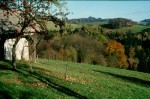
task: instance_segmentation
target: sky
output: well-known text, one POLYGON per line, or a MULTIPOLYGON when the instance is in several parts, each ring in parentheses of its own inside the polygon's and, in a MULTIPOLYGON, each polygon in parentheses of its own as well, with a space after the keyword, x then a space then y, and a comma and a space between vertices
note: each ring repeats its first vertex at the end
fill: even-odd
POLYGON ((69 0, 71 1, 67 1, 67 5, 68 11, 72 13, 67 16, 69 19, 80 18, 86 18, 90 16, 97 18, 104 18, 102 19, 109 18, 120 18, 118 17, 126 18, 130 19, 134 21, 140 21, 144 19, 150 19, 150 1, 95 1, 84 1, 76 0, 78 1, 73 1, 69 0))

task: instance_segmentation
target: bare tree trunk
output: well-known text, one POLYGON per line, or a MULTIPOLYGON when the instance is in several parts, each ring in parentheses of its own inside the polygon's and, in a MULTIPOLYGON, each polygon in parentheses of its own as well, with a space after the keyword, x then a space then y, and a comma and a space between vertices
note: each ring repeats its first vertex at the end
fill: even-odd
POLYGON ((34 63, 37 63, 37 56, 36 58, 37 55, 36 50, 37 52, 36 47, 36 43, 37 45, 35 38, 34 41, 34 53, 33 51, 34 57, 33 55, 34 59, 34 63))
POLYGON ((32 66, 31 61, 34 61, 34 63, 37 63, 38 59, 37 50, 37 45, 40 43, 41 39, 38 41, 37 36, 35 33, 34 35, 30 36, 34 43, 33 44, 33 51, 31 51, 30 56, 29 64, 30 68, 30 71, 33 72, 33 70, 32 66))
POLYGON ((30 54, 30 58, 28 62, 29 62, 30 70, 32 74, 33 70, 31 63, 32 57, 30 54))
POLYGON ((16 46, 18 43, 20 39, 21 38, 17 37, 14 44, 13 43, 12 54, 12 65, 14 70, 16 70, 16 46))
POLYGON ((37 50, 37 48, 36 50, 38 43, 41 41, 37 42, 37 35, 35 34, 31 36, 31 37, 33 41, 33 52, 31 53, 33 56, 34 63, 38 62, 37 61, 37 52, 36 54, 37 50))

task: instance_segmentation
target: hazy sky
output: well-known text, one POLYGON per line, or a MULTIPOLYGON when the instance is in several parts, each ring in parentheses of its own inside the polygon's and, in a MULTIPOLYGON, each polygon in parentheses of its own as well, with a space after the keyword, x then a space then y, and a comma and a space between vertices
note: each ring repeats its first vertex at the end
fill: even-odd
POLYGON ((93 0, 89 1, 73 1, 69 0, 71 1, 67 1, 67 6, 69 10, 69 12, 73 12, 73 14, 68 15, 68 17, 69 19, 74 18, 85 18, 91 16, 98 18, 115 18, 122 17, 134 20, 135 21, 141 21, 141 20, 150 18, 150 1, 91 1, 93 0))

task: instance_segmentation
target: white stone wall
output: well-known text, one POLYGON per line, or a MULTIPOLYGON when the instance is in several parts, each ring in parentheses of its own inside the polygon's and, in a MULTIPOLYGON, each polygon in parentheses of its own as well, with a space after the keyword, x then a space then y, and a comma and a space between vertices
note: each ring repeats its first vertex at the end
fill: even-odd
MULTIPOLYGON (((29 60, 29 50, 28 45, 29 45, 27 40, 25 38, 21 38, 18 43, 16 47, 16 56, 17 60, 22 60, 20 59, 29 60)), ((5 59, 10 60, 12 60, 12 48, 14 43, 16 39, 7 39, 5 42, 4 46, 5 50, 5 59)))

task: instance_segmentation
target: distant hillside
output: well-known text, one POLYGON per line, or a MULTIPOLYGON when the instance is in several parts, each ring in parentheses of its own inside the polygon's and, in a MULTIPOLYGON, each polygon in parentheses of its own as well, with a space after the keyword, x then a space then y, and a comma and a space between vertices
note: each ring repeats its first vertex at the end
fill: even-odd
POLYGON ((91 16, 87 18, 83 18, 73 19, 69 19, 68 22, 71 23, 78 23, 91 22, 108 22, 110 20, 108 19, 104 19, 92 17, 91 16))
POLYGON ((121 18, 112 18, 114 19, 110 19, 108 23, 109 24, 106 24, 102 25, 102 27, 110 29, 117 29, 125 27, 130 27, 134 25, 137 25, 137 22, 132 21, 131 19, 121 18))
POLYGON ((150 22, 150 19, 145 19, 140 22, 150 22))

